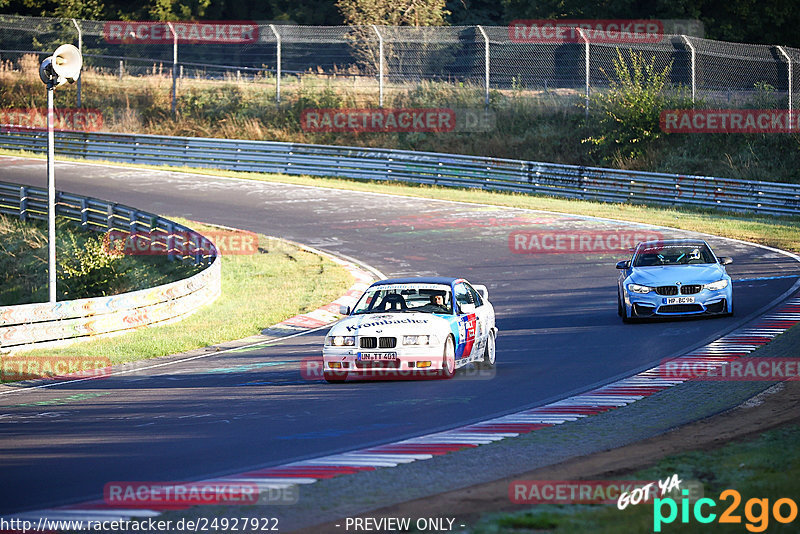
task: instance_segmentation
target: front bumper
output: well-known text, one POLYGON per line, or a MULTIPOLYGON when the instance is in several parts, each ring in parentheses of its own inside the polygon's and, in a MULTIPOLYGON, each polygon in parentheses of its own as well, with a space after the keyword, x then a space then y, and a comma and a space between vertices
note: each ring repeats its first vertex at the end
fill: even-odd
POLYGON ((391 349, 360 349, 352 347, 342 347, 324 346, 323 351, 323 368, 325 372, 352 374, 366 376, 390 376, 407 377, 436 375, 442 369, 444 348, 442 344, 425 346, 402 346, 391 349), (364 360, 358 355, 365 353, 392 353, 397 355, 394 359, 364 360))
POLYGON ((685 295, 666 296, 657 294, 654 290, 646 294, 633 293, 625 290, 626 304, 630 317, 665 317, 711 315, 720 315, 730 313, 732 300, 732 290, 730 285, 725 289, 714 291, 704 289, 698 293, 689 296, 694 297, 694 302, 690 303, 668 304, 667 299, 685 295))

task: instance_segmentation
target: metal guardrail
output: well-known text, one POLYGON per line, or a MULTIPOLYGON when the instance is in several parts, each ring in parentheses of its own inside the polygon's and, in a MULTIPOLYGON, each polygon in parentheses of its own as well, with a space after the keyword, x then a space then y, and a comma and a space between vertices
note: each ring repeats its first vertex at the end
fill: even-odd
MULTIPOLYGON (((56 214, 88 229, 102 232, 113 231, 135 235, 139 239, 147 239, 149 249, 159 249, 173 258, 193 259, 197 263, 209 264, 205 269, 189 278, 151 288, 111 296, 11 306, 0 306, 0 350, 16 350, 34 345, 44 345, 69 339, 128 330, 179 318, 216 299, 221 289, 221 269, 217 249, 202 235, 184 226, 164 218, 126 206, 83 196, 57 192, 56 214)), ((46 189, 0 182, 0 213, 19 217, 23 220, 32 219, 47 220, 47 193, 46 189)))
MULTIPOLYGON (((527 193, 596 201, 690 206, 777 215, 800 215, 800 185, 699 176, 631 171, 462 155, 383 149, 221 139, 82 132, 57 132, 56 152, 61 155, 87 159, 146 164, 181 166, 300 175, 343 177, 364 180, 386 180, 527 193)), ((46 148, 46 133, 40 130, 0 130, 0 145, 4 148, 44 152, 46 148)))

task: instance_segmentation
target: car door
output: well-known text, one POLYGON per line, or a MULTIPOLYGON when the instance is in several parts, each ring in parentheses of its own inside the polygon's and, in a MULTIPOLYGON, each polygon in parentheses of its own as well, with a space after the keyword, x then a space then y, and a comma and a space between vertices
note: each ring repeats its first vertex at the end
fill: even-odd
POLYGON ((476 342, 480 343, 480 339, 477 335, 478 328, 477 307, 462 312, 462 306, 474 307, 476 303, 466 283, 460 282, 454 286, 454 291, 458 314, 457 319, 459 337, 456 349, 456 359, 468 358, 475 354, 476 342))
POLYGON ((485 349, 488 339, 490 324, 490 307, 481 296, 479 292, 472 287, 469 283, 466 283, 467 289, 476 307, 476 328, 475 343, 473 347, 473 356, 481 356, 485 349))

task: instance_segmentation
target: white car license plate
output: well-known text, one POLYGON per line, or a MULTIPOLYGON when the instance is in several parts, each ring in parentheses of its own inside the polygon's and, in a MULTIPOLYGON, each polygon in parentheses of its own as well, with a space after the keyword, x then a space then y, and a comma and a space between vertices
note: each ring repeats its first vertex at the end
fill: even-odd
POLYGON ((662 303, 667 305, 674 304, 686 304, 695 302, 695 297, 670 297, 662 299, 662 303))
POLYGON ((359 360, 365 361, 388 360, 397 360, 397 352, 359 352, 358 355, 359 360))

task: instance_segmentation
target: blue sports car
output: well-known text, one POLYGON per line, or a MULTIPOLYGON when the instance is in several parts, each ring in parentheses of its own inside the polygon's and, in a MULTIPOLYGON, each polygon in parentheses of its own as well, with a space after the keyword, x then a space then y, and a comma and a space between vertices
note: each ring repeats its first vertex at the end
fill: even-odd
POLYGON ((733 315, 732 281, 724 266, 733 262, 729 257, 717 257, 704 240, 676 239, 644 242, 638 244, 630 260, 617 262, 616 268, 621 271, 618 283, 618 313, 624 322, 642 318, 705 315, 733 315))

